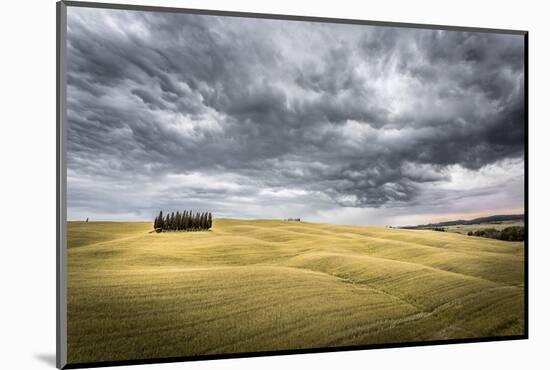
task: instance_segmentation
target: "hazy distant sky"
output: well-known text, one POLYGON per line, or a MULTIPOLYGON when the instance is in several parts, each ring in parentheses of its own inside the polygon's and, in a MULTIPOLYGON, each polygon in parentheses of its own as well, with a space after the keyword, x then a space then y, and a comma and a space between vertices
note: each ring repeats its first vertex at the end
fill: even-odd
POLYGON ((524 152, 524 36, 224 17, 68 7, 68 219, 149 220, 161 209, 167 211, 188 209, 212 211, 215 217, 264 218, 300 217, 309 221, 364 224, 399 225, 500 213, 523 212, 524 152))

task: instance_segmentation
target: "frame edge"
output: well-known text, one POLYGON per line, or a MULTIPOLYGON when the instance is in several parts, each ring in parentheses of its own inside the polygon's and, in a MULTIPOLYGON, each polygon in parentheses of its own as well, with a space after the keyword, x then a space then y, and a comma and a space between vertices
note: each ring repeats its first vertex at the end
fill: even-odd
POLYGON ((436 30, 478 32, 523 35, 527 33, 527 30, 502 29, 483 27, 463 26, 458 26, 435 24, 413 23, 393 21, 384 21, 366 20, 347 18, 335 18, 319 16, 307 16, 283 14, 271 13, 261 13, 251 12, 208 9, 143 5, 135 5, 119 3, 107 3, 72 0, 62 0, 67 6, 105 9, 162 12, 173 13, 182 13, 203 15, 236 17, 279 20, 330 23, 334 23, 356 25, 379 26, 390 27, 427 29, 436 30))
POLYGON ((66 128, 66 47, 67 25, 67 5, 62 1, 58 1, 56 5, 56 129, 56 211, 56 367, 62 370, 67 364, 67 303, 66 248, 66 164, 65 160, 66 128))
POLYGON ((529 195, 529 124, 529 32, 525 32, 524 37, 524 130, 525 128, 524 137, 524 225, 525 229, 524 252, 524 332, 526 339, 529 339, 529 253, 529 195))

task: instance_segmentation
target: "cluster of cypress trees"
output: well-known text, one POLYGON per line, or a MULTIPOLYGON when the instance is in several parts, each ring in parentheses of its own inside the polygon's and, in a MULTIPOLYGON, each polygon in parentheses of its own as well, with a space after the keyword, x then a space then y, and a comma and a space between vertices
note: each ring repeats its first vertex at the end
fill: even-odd
POLYGON ((185 211, 181 213, 179 211, 175 212, 169 213, 164 216, 162 210, 161 211, 154 221, 154 228, 157 232, 166 231, 194 231, 207 230, 212 227, 212 215, 210 212, 198 213, 200 212, 193 213, 193 211, 185 211))

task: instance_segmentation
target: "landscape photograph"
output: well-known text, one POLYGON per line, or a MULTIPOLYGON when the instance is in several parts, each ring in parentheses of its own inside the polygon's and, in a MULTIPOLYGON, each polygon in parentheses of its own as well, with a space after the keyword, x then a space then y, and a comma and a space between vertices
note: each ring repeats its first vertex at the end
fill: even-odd
POLYGON ((66 68, 67 260, 67 360, 69 364, 279 353, 497 339, 517 339, 526 335, 525 109, 525 36, 513 33, 276 19, 154 11, 74 7, 67 7, 66 68))

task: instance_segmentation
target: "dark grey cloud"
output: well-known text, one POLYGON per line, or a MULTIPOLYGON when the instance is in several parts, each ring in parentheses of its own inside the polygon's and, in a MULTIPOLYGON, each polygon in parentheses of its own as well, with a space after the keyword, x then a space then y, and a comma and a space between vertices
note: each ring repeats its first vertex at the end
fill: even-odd
MULTIPOLYGON (((493 179, 497 172, 501 183, 523 177, 522 159, 524 138, 523 37, 514 35, 407 29, 129 11, 68 8, 68 120, 69 211, 76 215, 91 213, 108 217, 117 214, 132 218, 146 217, 160 207, 193 206, 214 209, 229 216, 266 217, 260 203, 296 207, 296 211, 315 216, 335 207, 401 209, 430 203, 434 206, 457 195, 475 197, 484 188, 499 193, 493 179), (493 169, 485 183, 478 181, 474 189, 461 180, 461 188, 444 189, 449 184, 457 184, 456 171, 485 174, 488 167, 493 169), (426 197, 426 188, 438 197, 426 197)), ((506 207, 524 207, 518 196, 523 187, 506 190, 506 207)))

